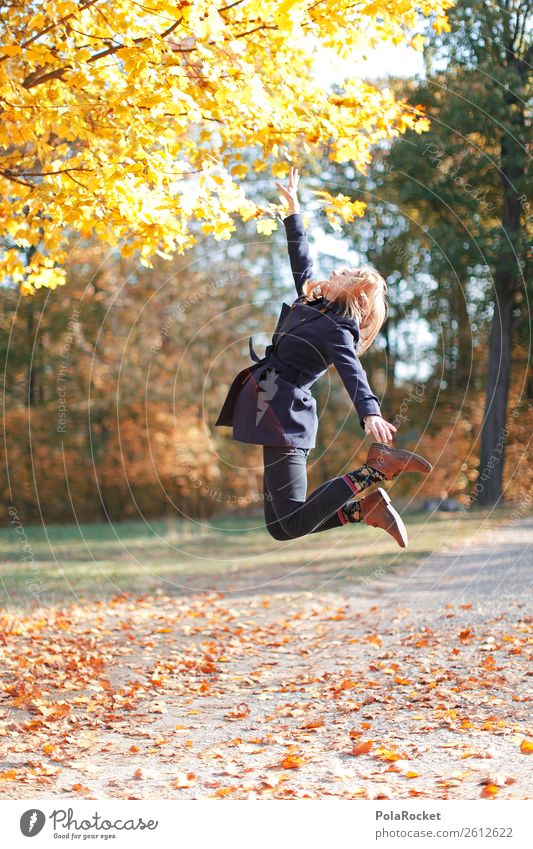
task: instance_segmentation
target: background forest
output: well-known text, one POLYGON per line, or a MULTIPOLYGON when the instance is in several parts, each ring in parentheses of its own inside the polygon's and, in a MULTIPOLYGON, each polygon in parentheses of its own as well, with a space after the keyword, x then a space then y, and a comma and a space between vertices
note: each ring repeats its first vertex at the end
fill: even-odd
MULTIPOLYGON (((423 484, 403 478, 395 489, 409 508, 424 499, 453 497, 466 506, 524 499, 531 491, 533 472, 527 461, 533 421, 533 377, 529 360, 533 213, 531 203, 531 21, 527 3, 510 6, 460 0, 448 13, 451 29, 440 33, 426 28, 425 79, 390 78, 386 85, 414 106, 423 106, 431 123, 427 133, 413 129, 374 146, 371 165, 364 174, 351 164, 333 162, 302 141, 296 164, 301 174, 301 197, 318 280, 339 264, 370 262, 388 279, 390 315, 374 346, 361 359, 374 389, 383 400, 383 414, 398 426, 397 445, 417 450, 434 461, 435 471, 423 484), (367 204, 363 217, 339 224, 323 210, 321 190, 367 204)), ((72 232, 65 261, 66 283, 54 289, 40 288, 26 296, 5 277, 0 320, 4 379, 5 463, 0 470, 1 496, 7 509, 14 490, 21 521, 63 522, 172 515, 207 518, 235 511, 261 512, 260 449, 233 442, 228 431, 213 426, 233 374, 248 363, 248 337, 253 334, 258 351, 268 340, 282 302, 295 298, 282 223, 275 229, 258 233, 254 221, 241 222, 228 242, 196 230, 197 243, 182 255, 154 256, 151 268, 102 240, 72 232)), ((311 485, 336 474, 365 453, 362 431, 340 380, 332 369, 316 393, 320 411, 325 411, 310 468, 311 485)), ((274 148, 268 170, 249 148, 238 154, 246 193, 255 203, 278 202, 274 181, 288 169, 287 159, 274 148)))

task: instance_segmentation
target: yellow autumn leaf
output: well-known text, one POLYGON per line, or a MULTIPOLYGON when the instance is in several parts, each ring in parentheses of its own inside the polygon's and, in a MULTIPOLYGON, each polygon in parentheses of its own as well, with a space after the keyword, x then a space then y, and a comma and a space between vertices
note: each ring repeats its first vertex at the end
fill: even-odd
POLYGON ((439 36, 443 32, 450 32, 451 28, 447 16, 443 15, 438 15, 436 19, 432 24, 432 27, 439 36))
POLYGON ((275 219, 264 219, 257 222, 256 227, 258 233, 265 235, 269 235, 277 229, 277 223, 275 219))
POLYGON ((22 50, 21 45, 11 44, 4 44, 0 46, 0 55, 8 56, 13 56, 21 54, 22 50))
POLYGON ((413 37, 409 43, 409 46, 418 51, 422 51, 426 42, 425 36, 418 34, 413 37))

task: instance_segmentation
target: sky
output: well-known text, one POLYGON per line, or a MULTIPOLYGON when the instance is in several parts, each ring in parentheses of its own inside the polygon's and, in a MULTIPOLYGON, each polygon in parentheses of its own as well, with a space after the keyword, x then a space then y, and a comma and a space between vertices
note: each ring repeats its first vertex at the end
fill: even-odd
POLYGON ((373 51, 366 61, 362 60, 357 69, 362 76, 379 76, 384 74, 388 75, 409 77, 417 75, 424 76, 423 53, 405 45, 383 45, 382 47, 373 51))
MULTIPOLYGON (((321 81, 326 85, 350 75, 356 77, 371 78, 392 76, 405 77, 419 76, 424 79, 425 73, 423 61, 423 53, 405 45, 383 45, 382 47, 373 49, 366 60, 360 59, 354 69, 353 63, 340 60, 329 50, 317 49, 316 54, 321 81)), ((427 358, 427 347, 433 340, 425 321, 409 322, 403 330, 410 330, 418 340, 408 362, 397 363, 397 374, 400 379, 414 379, 423 380, 431 370, 427 358)), ((337 255, 340 264, 356 264, 362 260, 342 239, 324 234, 315 247, 315 251, 337 255)), ((323 275, 328 274, 327 270, 323 267, 323 275)), ((319 268, 316 277, 320 277, 319 268)))
POLYGON ((319 48, 316 52, 317 66, 320 70, 320 79, 330 84, 338 79, 348 75, 367 78, 389 76, 396 76, 409 77, 417 75, 424 78, 425 74, 423 59, 423 53, 405 45, 384 45, 371 51, 367 59, 360 59, 354 69, 352 62, 341 60, 333 56, 332 51, 319 48))

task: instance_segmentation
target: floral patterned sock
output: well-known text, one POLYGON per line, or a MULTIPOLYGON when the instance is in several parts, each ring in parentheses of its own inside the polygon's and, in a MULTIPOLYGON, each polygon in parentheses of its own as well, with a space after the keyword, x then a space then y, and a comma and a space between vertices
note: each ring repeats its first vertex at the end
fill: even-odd
POLYGON ((379 471, 367 465, 363 465, 363 466, 342 476, 345 481, 352 489, 354 493, 358 494, 364 489, 375 483, 385 479, 385 475, 379 471))
POLYGON ((353 500, 346 503, 338 512, 339 517, 342 523, 357 523, 362 521, 362 515, 360 507, 360 500, 353 500))
MULTIPOLYGON (((366 464, 359 468, 342 476, 343 480, 347 483, 355 494, 358 494, 375 483, 385 479, 385 475, 378 470, 371 467, 366 464)), ((337 511, 338 520, 343 524, 350 523, 357 523, 362 521, 362 515, 360 509, 360 502, 354 499, 346 503, 340 508, 337 511)))

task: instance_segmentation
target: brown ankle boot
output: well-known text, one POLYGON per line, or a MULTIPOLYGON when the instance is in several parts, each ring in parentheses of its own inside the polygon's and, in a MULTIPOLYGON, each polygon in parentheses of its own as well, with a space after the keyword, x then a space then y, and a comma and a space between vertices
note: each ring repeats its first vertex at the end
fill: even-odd
POLYGON ((387 480, 391 480, 399 474, 403 472, 408 472, 429 473, 432 469, 432 465, 426 460, 418 454, 405 450, 390 447, 382 443, 372 443, 369 447, 366 463, 369 466, 381 472, 387 480))
POLYGON ((408 543, 408 537, 406 528, 400 516, 392 506, 390 497, 384 489, 378 488, 377 490, 360 500, 360 509, 363 522, 367 525, 384 529, 393 537, 400 547, 406 547, 408 543))

